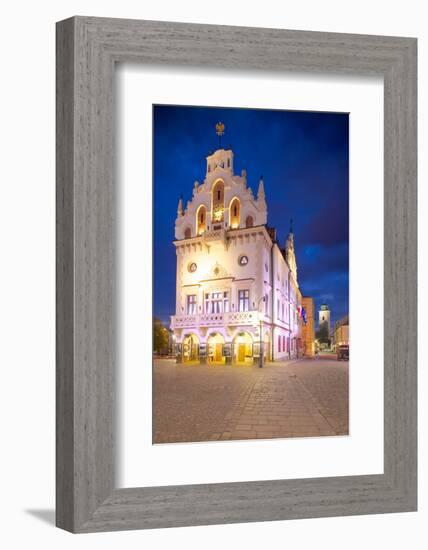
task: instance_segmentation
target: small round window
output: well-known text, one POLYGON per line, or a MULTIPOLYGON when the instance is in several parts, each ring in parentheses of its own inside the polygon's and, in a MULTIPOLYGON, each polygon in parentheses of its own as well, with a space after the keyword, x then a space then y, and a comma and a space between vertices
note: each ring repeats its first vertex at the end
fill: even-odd
POLYGON ((244 255, 241 255, 238 259, 238 261, 239 265, 244 266, 248 264, 249 260, 248 261, 248 256, 244 255))
POLYGON ((189 272, 193 272, 192 273, 196 271, 197 269, 197 264, 193 262, 189 264, 188 268, 189 272))

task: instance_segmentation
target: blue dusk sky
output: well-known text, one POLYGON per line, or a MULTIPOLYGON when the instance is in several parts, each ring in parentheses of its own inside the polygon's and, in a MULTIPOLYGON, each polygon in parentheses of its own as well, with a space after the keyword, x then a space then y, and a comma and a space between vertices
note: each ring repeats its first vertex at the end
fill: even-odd
POLYGON ((174 226, 179 196, 183 195, 184 206, 191 199, 194 180, 202 182, 205 176, 206 156, 218 148, 218 138, 215 133, 215 125, 219 120, 226 125, 222 143, 225 147, 231 147, 234 153, 234 172, 239 175, 242 169, 247 169, 247 181, 256 197, 259 177, 263 174, 268 212, 268 226, 276 228, 279 245, 283 249, 292 217, 298 270, 298 281, 303 295, 314 297, 316 311, 323 302, 330 306, 332 323, 348 313, 349 257, 349 118, 347 113, 328 113, 228 108, 155 105, 153 111, 154 170, 154 315, 166 323, 175 311, 175 267, 174 226))

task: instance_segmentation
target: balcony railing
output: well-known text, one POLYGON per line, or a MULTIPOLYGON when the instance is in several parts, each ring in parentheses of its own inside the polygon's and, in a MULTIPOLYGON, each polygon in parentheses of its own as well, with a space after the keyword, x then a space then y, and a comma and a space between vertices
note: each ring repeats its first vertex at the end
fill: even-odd
POLYGON ((231 312, 227 313, 227 325, 254 325, 258 324, 259 320, 259 313, 256 309, 251 311, 245 311, 231 312))
POLYGON ((171 329, 207 327, 214 326, 236 326, 240 325, 249 326, 258 324, 259 315, 258 311, 254 310, 252 311, 233 312, 221 313, 204 313, 197 315, 179 315, 171 316, 171 329))

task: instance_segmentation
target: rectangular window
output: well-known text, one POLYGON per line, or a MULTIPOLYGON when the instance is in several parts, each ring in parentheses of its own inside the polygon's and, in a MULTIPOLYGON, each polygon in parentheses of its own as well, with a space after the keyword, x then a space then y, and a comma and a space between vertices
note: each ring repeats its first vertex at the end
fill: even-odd
POLYGON ((278 352, 281 352, 281 337, 282 336, 278 335, 278 352))
POLYGON ((285 350, 285 336, 284 334, 282 338, 283 340, 283 344, 282 346, 284 352, 285 350))
POLYGON ((241 311, 249 311, 249 290, 247 289, 245 290, 239 290, 238 293, 238 310, 241 311))
POLYGON ((195 315, 197 312, 197 296, 195 295, 188 295, 187 298, 187 314, 191 315, 195 315))
POLYGON ((230 311, 229 310, 229 292, 213 292, 211 293, 205 293, 205 302, 204 309, 205 313, 209 313, 216 314, 230 311))
POLYGON ((277 303, 277 318, 280 319, 280 301, 278 298, 277 303))
POLYGON ((222 297, 220 292, 213 292, 211 295, 211 313, 221 313, 222 309, 222 301, 221 299, 222 297))
POLYGON ((229 297, 228 292, 224 292, 223 295, 223 310, 225 313, 229 312, 229 297))

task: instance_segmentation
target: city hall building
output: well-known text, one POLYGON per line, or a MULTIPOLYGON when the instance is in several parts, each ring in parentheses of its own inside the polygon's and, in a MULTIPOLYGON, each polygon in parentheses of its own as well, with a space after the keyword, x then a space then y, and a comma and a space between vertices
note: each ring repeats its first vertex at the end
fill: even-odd
POLYGON ((239 175, 234 174, 234 155, 231 149, 220 148, 207 157, 204 183, 194 182, 192 198, 184 209, 183 200, 179 199, 175 229, 176 267, 176 312, 170 319, 178 362, 186 362, 250 364, 263 353, 265 360, 272 361, 298 357, 303 354, 302 337, 302 297, 298 284, 292 227, 282 247, 277 240, 275 230, 268 226, 268 215, 263 178, 259 181, 257 197, 247 185, 246 170, 239 175))

